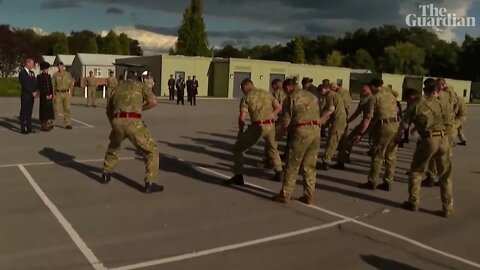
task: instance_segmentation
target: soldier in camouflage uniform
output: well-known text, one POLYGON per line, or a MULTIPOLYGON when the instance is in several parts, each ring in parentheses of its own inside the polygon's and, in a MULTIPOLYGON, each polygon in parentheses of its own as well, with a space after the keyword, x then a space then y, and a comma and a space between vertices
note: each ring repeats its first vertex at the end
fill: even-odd
POLYGON ((447 135, 452 132, 453 126, 453 116, 449 106, 438 99, 437 86, 434 79, 427 79, 425 82, 425 97, 421 98, 417 103, 409 107, 405 114, 397 135, 397 140, 400 140, 404 130, 413 122, 421 138, 418 142, 411 166, 411 170, 409 182, 409 199, 403 204, 404 208, 413 211, 418 211, 420 201, 421 179, 427 168, 431 159, 435 159, 437 165, 440 182, 441 196, 443 211, 443 216, 447 217, 451 215, 453 209, 452 186, 452 182, 450 178, 452 168, 451 157, 451 143, 447 135))
POLYGON ((321 91, 321 96, 325 97, 325 110, 322 114, 320 121, 323 127, 328 121, 329 130, 329 134, 325 151, 320 168, 324 170, 328 170, 330 165, 331 160, 334 155, 336 151, 341 138, 345 131, 347 123, 347 119, 346 112, 343 101, 340 95, 336 92, 330 89, 323 88, 321 91))
MULTIPOLYGON (((459 114, 460 102, 461 102, 456 92, 449 88, 444 78, 438 78, 436 82, 439 93, 438 94, 438 98, 440 102, 447 106, 452 113, 452 118, 455 123, 452 122, 453 127, 447 135, 451 144, 452 148, 453 148, 455 141, 457 135, 458 127, 464 123, 466 119, 466 110, 459 114)), ((435 159, 431 159, 426 175, 427 175, 426 179, 422 181, 422 186, 427 187, 435 187, 435 178, 438 174, 437 173, 437 165, 435 159)), ((453 155, 453 149, 451 151, 451 155, 453 155)))
POLYGON ((159 159, 159 155, 156 144, 149 132, 145 124, 141 119, 141 113, 156 106, 157 103, 156 98, 144 83, 137 81, 134 73, 128 74, 128 80, 119 85, 114 91, 112 97, 109 99, 107 107, 107 116, 112 126, 112 130, 110 136, 110 143, 105 158, 102 177, 102 183, 107 184, 110 182, 112 174, 118 160, 122 142, 127 138, 140 151, 145 154, 146 172, 144 193, 150 193, 163 191, 163 187, 155 183, 158 181, 159 159))
POLYGON ((116 77, 115 79, 114 72, 112 71, 110 71, 109 77, 106 82, 107 92, 107 100, 111 97, 113 90, 117 87, 118 83, 116 77))
POLYGON ((336 83, 332 83, 331 85, 331 89, 336 92, 340 95, 343 101, 347 117, 349 116, 352 100, 349 90, 345 89, 346 88, 341 87, 337 84, 336 83))
POLYGON ((283 177, 281 160, 277 148, 277 144, 275 138, 275 117, 282 109, 279 103, 268 91, 255 88, 251 79, 244 79, 241 84, 242 91, 244 95, 240 102, 239 129, 238 137, 233 150, 234 160, 233 172, 234 176, 228 180, 226 184, 244 185, 243 171, 244 157, 244 152, 253 146, 262 138, 265 140, 265 144, 268 150, 269 159, 273 162, 275 173, 274 181, 281 181, 283 177), (244 131, 247 113, 249 114, 252 124, 244 131))
MULTIPOLYGON (((398 144, 395 140, 399 125, 399 121, 397 115, 396 99, 390 91, 386 91, 383 87, 383 81, 379 79, 374 79, 371 83, 372 89, 374 93, 369 102, 367 119, 369 119, 362 128, 360 133, 364 134, 368 127, 372 130, 373 143, 370 172, 368 178, 368 182, 364 183, 360 187, 373 190, 377 188, 386 191, 390 191, 392 182, 393 182, 396 168, 397 150, 398 144), (385 173, 383 183, 377 186, 378 179, 383 162, 385 162, 385 173)), ((357 141, 362 137, 358 136, 357 141)))
POLYGON ((360 135, 361 136, 361 132, 366 121, 368 121, 369 107, 369 103, 372 96, 371 86, 368 84, 363 84, 361 92, 362 96, 356 111, 352 114, 348 120, 348 124, 349 123, 353 122, 358 116, 362 115, 363 117, 362 122, 353 129, 346 137, 344 141, 340 143, 337 158, 338 161, 336 165, 333 166, 333 168, 342 170, 346 168, 344 164, 350 162, 350 155, 353 147, 356 142, 356 137, 360 135))
POLYGON ((285 129, 289 128, 291 138, 289 155, 286 163, 285 176, 282 189, 279 195, 273 197, 273 200, 283 203, 287 203, 291 196, 296 182, 299 170, 300 169, 304 179, 304 194, 298 201, 311 205, 315 189, 316 177, 316 166, 320 145, 319 114, 320 116, 319 106, 315 96, 309 92, 304 90, 295 90, 295 86, 292 80, 289 79, 284 82, 284 88, 288 95, 288 97, 285 102, 283 115, 282 124, 285 129))
POLYGON ((87 106, 89 107, 91 106, 96 107, 96 97, 97 83, 96 78, 93 73, 93 71, 90 71, 89 73, 89 77, 86 78, 85 81, 87 88, 87 106))
MULTIPOLYGON (((282 88, 283 81, 279 79, 276 79, 272 81, 272 86, 273 92, 272 94, 277 102, 282 106, 287 96, 286 95, 282 88)), ((285 132, 282 128, 282 112, 280 112, 277 119, 275 123, 275 138, 277 142, 281 140, 285 136, 285 132)), ((268 153, 268 149, 265 145, 264 155, 265 165, 266 168, 273 168, 273 164, 271 160, 270 161, 268 153)))
POLYGON ((55 107, 55 119, 59 120, 58 119, 58 114, 61 107, 63 107, 64 121, 66 129, 72 129, 71 123, 71 119, 70 106, 72 92, 73 90, 74 80, 72 76, 69 72, 65 70, 64 64, 61 61, 58 65, 58 71, 52 77, 52 84, 54 91, 55 107))

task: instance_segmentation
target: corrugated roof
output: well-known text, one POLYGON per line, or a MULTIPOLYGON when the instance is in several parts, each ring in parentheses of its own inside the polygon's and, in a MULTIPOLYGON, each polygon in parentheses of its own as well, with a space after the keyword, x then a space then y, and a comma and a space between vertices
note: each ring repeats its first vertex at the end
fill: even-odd
POLYGON ((51 65, 53 65, 55 61, 56 57, 55 56, 47 55, 42 55, 42 57, 43 61, 47 62, 51 65))
POLYGON ((77 55, 78 59, 82 65, 87 66, 109 66, 114 65, 112 64, 116 62, 116 59, 129 58, 131 58, 135 56, 123 55, 119 55, 97 54, 90 54, 80 53, 78 54, 77 55))
POLYGON ((65 66, 71 66, 74 60, 75 56, 76 55, 57 55, 56 61, 57 60, 58 60, 57 63, 59 62, 63 62, 65 66))

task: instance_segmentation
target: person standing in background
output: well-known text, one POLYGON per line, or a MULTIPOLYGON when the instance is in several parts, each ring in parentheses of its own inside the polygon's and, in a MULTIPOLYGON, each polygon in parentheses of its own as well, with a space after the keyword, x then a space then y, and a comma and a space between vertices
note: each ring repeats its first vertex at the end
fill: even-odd
POLYGON ((70 130, 72 129, 71 122, 70 104, 71 100, 71 94, 73 89, 74 81, 72 76, 70 72, 66 71, 63 62, 58 63, 58 71, 52 77, 52 83, 54 91, 56 108, 55 112, 56 116, 55 118, 58 119, 58 113, 63 105, 63 109, 65 128, 70 130))
POLYGON ((185 80, 183 75, 180 75, 180 76, 176 83, 177 93, 177 104, 178 106, 181 102, 183 106, 184 104, 184 93, 186 86, 185 80))
POLYGON ((147 72, 147 74, 144 79, 144 82, 147 86, 149 90, 153 92, 153 88, 155 85, 154 79, 153 78, 151 74, 151 72, 147 72))
POLYGON ((89 73, 89 77, 86 78, 85 81, 87 88, 87 105, 88 107, 93 106, 91 107, 96 107, 96 97, 97 83, 96 78, 94 75, 93 71, 90 71, 89 73))
POLYGON ((192 88, 193 82, 190 76, 188 76, 187 79, 186 83, 187 93, 187 100, 190 104, 191 103, 192 95, 192 88))
POLYGON ((20 122, 20 128, 22 134, 27 134, 35 132, 32 127, 32 117, 34 102, 34 100, 37 95, 36 80, 34 72, 32 70, 35 65, 34 60, 30 58, 26 58, 24 68, 22 68, 19 74, 19 81, 21 85, 21 99, 20 122))
POLYGON ((109 76, 106 83, 107 89, 107 100, 111 97, 113 90, 117 87, 118 83, 116 77, 115 79, 114 72, 112 71, 110 71, 109 76))
POLYGON ((168 82, 169 95, 169 99, 170 101, 174 101, 175 97, 175 87, 176 83, 173 75, 170 75, 170 78, 168 82))
POLYGON ((195 75, 194 74, 192 81, 192 92, 190 104, 193 106, 196 106, 196 97, 198 94, 198 89, 199 85, 198 80, 197 80, 195 75))
POLYGON ((45 132, 49 131, 53 128, 54 110, 53 103, 53 99, 54 95, 51 77, 48 73, 50 67, 50 63, 45 62, 40 63, 40 68, 42 73, 37 76, 37 83, 38 89, 40 93, 40 97, 39 118, 41 122, 41 131, 45 132))

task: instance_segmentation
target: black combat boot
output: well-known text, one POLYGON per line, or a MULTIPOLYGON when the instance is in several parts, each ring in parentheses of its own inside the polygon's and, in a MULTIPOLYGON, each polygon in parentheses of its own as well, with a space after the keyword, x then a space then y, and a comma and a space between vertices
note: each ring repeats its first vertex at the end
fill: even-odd
POLYGON ((336 164, 332 166, 333 169, 344 170, 345 170, 345 163, 343 162, 337 162, 336 164))
POLYGON ((144 189, 144 193, 148 194, 153 193, 162 192, 164 191, 164 187, 155 183, 147 182, 146 181, 144 189))
POLYGON ((375 183, 369 181, 369 182, 364 183, 359 185, 359 187, 363 189, 376 190, 376 186, 375 183))
POLYGON ((421 186, 424 187, 433 187, 435 186, 435 182, 433 177, 432 176, 428 176, 421 182, 421 186))
POLYGON ((243 186, 245 185, 244 180, 244 179, 243 175, 239 174, 234 176, 225 182, 226 185, 234 185, 243 186))
POLYGON ((104 172, 103 174, 102 172, 101 183, 106 185, 107 184, 111 181, 111 174, 107 173, 104 172))
POLYGON ((277 182, 282 182, 284 177, 284 175, 282 171, 278 171, 280 172, 275 172, 275 174, 273 180, 277 182))
POLYGON ((419 211, 419 206, 408 201, 405 201, 402 206, 405 209, 410 211, 417 212, 419 211))
POLYGON ((467 146, 467 142, 466 141, 462 141, 456 144, 462 146, 467 146))
POLYGON ((321 170, 328 171, 330 166, 329 165, 329 164, 324 162, 320 164, 319 165, 319 169, 321 170))
POLYGON ((385 182, 377 186, 377 189, 389 192, 391 191, 391 184, 387 182, 385 182))

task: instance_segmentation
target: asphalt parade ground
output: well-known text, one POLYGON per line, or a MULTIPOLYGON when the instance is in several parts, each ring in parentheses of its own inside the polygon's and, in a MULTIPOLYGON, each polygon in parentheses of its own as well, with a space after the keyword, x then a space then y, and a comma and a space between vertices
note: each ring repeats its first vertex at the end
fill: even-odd
MULTIPOLYGON (((230 177, 231 153, 237 129, 238 100, 198 100, 198 107, 180 106, 162 99, 156 108, 144 114, 144 119, 157 142, 161 154, 159 180, 166 192, 146 195, 142 193, 144 167, 143 162, 130 143, 126 141, 115 175, 108 186, 99 183, 110 127, 105 115, 104 102, 98 108, 86 108, 84 99, 75 99, 72 108, 74 129, 70 131, 57 127, 51 132, 25 136, 18 133, 18 115, 20 99, 16 98, 3 98, 0 102, 0 269, 179 269, 263 269, 480 269, 480 257, 480 107, 470 106, 466 129, 468 147, 455 146, 453 172, 455 213, 449 220, 437 215, 441 208, 439 188, 422 188, 421 212, 414 213, 403 210, 400 205, 407 197, 407 172, 414 148, 414 142, 399 150, 396 179, 391 192, 361 190, 356 186, 366 180, 369 164, 365 142, 356 147, 347 171, 319 171, 314 206, 307 206, 293 200, 287 205, 276 204, 268 198, 280 191, 280 183, 270 181, 272 172, 259 167, 263 151, 262 142, 246 153, 245 175, 248 185, 244 187, 227 187, 221 184, 230 177)), ((302 185, 299 177, 295 197, 301 196, 302 185)), ((33 117, 38 115, 38 103, 33 117)))

